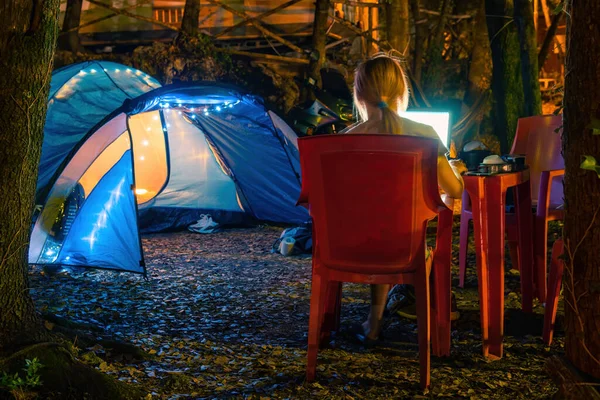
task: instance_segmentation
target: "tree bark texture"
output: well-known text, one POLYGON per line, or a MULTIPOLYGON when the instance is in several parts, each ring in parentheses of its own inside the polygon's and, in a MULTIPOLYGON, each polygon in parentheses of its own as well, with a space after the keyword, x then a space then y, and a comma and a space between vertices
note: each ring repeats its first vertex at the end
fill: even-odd
POLYGON ((600 204, 600 177, 593 172, 581 169, 580 165, 584 155, 594 156, 600 163, 600 135, 594 135, 590 125, 591 121, 600 119, 600 67, 597 50, 600 45, 600 3, 596 0, 576 0, 567 12, 567 51, 566 68, 569 72, 565 75, 563 152, 565 163, 564 187, 566 212, 564 230, 565 244, 575 256, 567 262, 567 269, 572 265, 573 273, 574 297, 569 295, 567 288, 572 285, 567 270, 563 280, 565 298, 572 304, 574 299, 577 310, 565 303, 566 340, 565 344, 566 356, 578 370, 600 379, 600 363, 592 358, 600 359, 600 263, 598 257, 600 253, 600 213, 594 220, 594 215, 600 204), (575 247, 582 241, 576 252, 575 247))
MULTIPOLYGON (((471 111, 473 107, 485 109, 489 107, 489 97, 488 93, 491 87, 492 73, 492 59, 485 10, 485 0, 479 0, 479 6, 473 18, 469 23, 472 34, 472 40, 473 46, 471 50, 468 77, 468 86, 463 99, 463 109, 464 113, 471 111), (482 96, 486 96, 486 100, 481 99, 482 96)), ((461 135, 457 135, 453 137, 458 148, 461 149, 466 142, 479 135, 481 125, 486 113, 482 110, 481 112, 477 112, 472 126, 461 135)))
POLYGON ((308 70, 308 76, 313 79, 320 88, 321 84, 321 76, 320 71, 326 60, 326 35, 328 26, 327 26, 330 4, 329 0, 316 0, 315 4, 314 25, 312 39, 312 48, 315 52, 315 57, 311 57, 308 70))
POLYGON ((82 47, 80 42, 79 33, 75 28, 79 27, 81 18, 83 0, 67 0, 67 4, 65 14, 63 25, 59 39, 58 46, 63 50, 78 52, 82 51, 82 47))
POLYGON ((391 48, 404 55, 405 59, 409 57, 408 45, 410 40, 409 27, 409 5, 408 0, 388 0, 385 2, 386 28, 386 38, 391 48))
POLYGON ((514 138, 518 119, 524 115, 524 96, 520 57, 520 48, 517 31, 513 18, 514 13, 513 0, 486 0, 486 10, 488 30, 490 41, 493 68, 492 75, 493 109, 493 117, 495 133, 499 140, 502 154, 508 152, 514 138))
POLYGON ((537 37, 533 17, 533 3, 529 0, 515 0, 515 7, 514 17, 518 32, 521 49, 521 67, 524 90, 525 108, 525 116, 541 115, 542 111, 541 92, 540 90, 537 45, 537 37))
POLYGON ((468 88, 464 100, 465 104, 470 107, 474 104, 481 95, 490 89, 492 76, 492 64, 490 43, 485 12, 485 0, 480 0, 480 5, 473 19, 472 25, 473 33, 473 47, 471 53, 471 60, 469 65, 468 82, 468 88))
POLYGON ((427 28, 425 23, 420 23, 422 18, 420 11, 420 0, 410 0, 410 7, 413 18, 413 21, 415 29, 414 50, 413 60, 412 64, 414 80, 419 84, 421 84, 422 70, 423 69, 424 45, 427 35, 427 28))
POLYGON ((42 143, 47 99, 52 68, 52 63, 58 32, 59 0, 7 0, 0 4, 0 100, 0 222, 0 349, 37 340, 42 334, 42 329, 36 316, 33 302, 28 290, 28 266, 27 257, 38 166, 42 143))
POLYGON ((186 0, 182 22, 181 31, 186 34, 190 36, 197 36, 199 32, 200 0, 186 0))
POLYGON ((538 67, 541 72, 544 65, 548 55, 550 49, 554 41, 559 23, 562 18, 563 13, 561 12, 553 15, 551 24, 547 31, 543 42, 538 55, 538 67))
POLYGON ((441 5, 440 14, 438 18, 437 24, 429 40, 423 74, 423 84, 426 94, 430 97, 434 97, 437 95, 442 94, 443 90, 442 84, 443 66, 444 34, 446 26, 447 18, 453 7, 453 0, 441 0, 441 5))

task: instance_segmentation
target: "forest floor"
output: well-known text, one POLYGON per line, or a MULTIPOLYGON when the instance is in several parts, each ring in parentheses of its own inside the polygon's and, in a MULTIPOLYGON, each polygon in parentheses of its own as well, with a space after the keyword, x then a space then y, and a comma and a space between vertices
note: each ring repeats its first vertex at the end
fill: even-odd
MULTIPOLYGON (((482 357, 475 261, 472 247, 465 289, 458 289, 457 267, 453 267, 453 286, 462 317, 453 325, 451 357, 447 358, 432 357, 431 389, 428 394, 419 389, 419 368, 415 322, 396 317, 385 333, 385 341, 375 349, 366 349, 344 330, 354 323, 363 321, 368 312, 369 292, 367 285, 344 285, 341 330, 330 348, 320 352, 316 382, 304 383, 310 290, 311 260, 309 256, 285 257, 270 252, 273 243, 281 232, 281 228, 266 227, 235 229, 208 235, 184 232, 146 236, 143 240, 149 280, 132 274, 96 271, 79 274, 49 276, 34 268, 30 276, 32 292, 39 311, 95 327, 89 334, 133 343, 152 355, 148 361, 114 355, 100 345, 80 350, 82 360, 122 381, 140 384, 147 390, 147 399, 235 398, 325 398, 332 399, 397 398, 543 399, 551 397, 557 389, 543 369, 546 357, 563 352, 563 336, 559 331, 551 348, 546 347, 541 340, 543 309, 537 302, 533 316, 520 312, 519 275, 507 270, 506 289, 505 356, 499 361, 489 361, 482 357)), ((458 224, 455 224, 454 265, 458 256, 458 224)))

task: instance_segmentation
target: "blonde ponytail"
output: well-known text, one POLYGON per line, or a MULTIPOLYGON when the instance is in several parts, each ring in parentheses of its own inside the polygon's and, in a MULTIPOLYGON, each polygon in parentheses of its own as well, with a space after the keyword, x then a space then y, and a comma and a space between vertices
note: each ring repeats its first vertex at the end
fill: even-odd
POLYGON ((383 127, 385 133, 396 134, 402 134, 402 121, 397 112, 390 108, 385 101, 382 101, 377 104, 377 106, 381 111, 381 119, 383 127))
POLYGON ((354 86, 354 94, 355 106, 362 121, 368 120, 367 105, 381 109, 382 130, 389 134, 402 134, 402 120, 397 113, 406 110, 409 98, 407 78, 398 59, 384 54, 379 54, 359 65, 356 70, 354 86))

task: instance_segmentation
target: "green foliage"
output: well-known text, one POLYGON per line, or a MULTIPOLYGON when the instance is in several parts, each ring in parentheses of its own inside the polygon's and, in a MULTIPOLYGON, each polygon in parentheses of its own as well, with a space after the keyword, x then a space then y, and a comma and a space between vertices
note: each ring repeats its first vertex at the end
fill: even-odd
POLYGON ((26 367, 22 369, 26 374, 23 379, 18 373, 11 375, 4 373, 0 379, 0 387, 9 389, 10 390, 22 390, 36 387, 42 385, 40 377, 39 371, 43 366, 36 357, 32 360, 26 359, 26 367))
POLYGON ((586 170, 595 171, 600 179, 600 165, 598 165, 596 160, 594 156, 584 155, 584 161, 580 164, 580 168, 586 170))
POLYGON ((592 117, 591 121, 586 128, 592 130, 592 134, 595 135, 600 135, 600 119, 596 117, 592 117))

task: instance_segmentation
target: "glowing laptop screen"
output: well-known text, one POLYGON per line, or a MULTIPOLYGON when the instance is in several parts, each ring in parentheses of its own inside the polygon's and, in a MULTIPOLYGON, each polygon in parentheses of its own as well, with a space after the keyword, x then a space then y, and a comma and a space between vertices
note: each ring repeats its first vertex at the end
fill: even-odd
POLYGON ((411 110, 399 114, 404 118, 409 119, 416 122, 432 126, 438 135, 443 144, 449 149, 450 143, 450 112, 418 111, 411 110))

